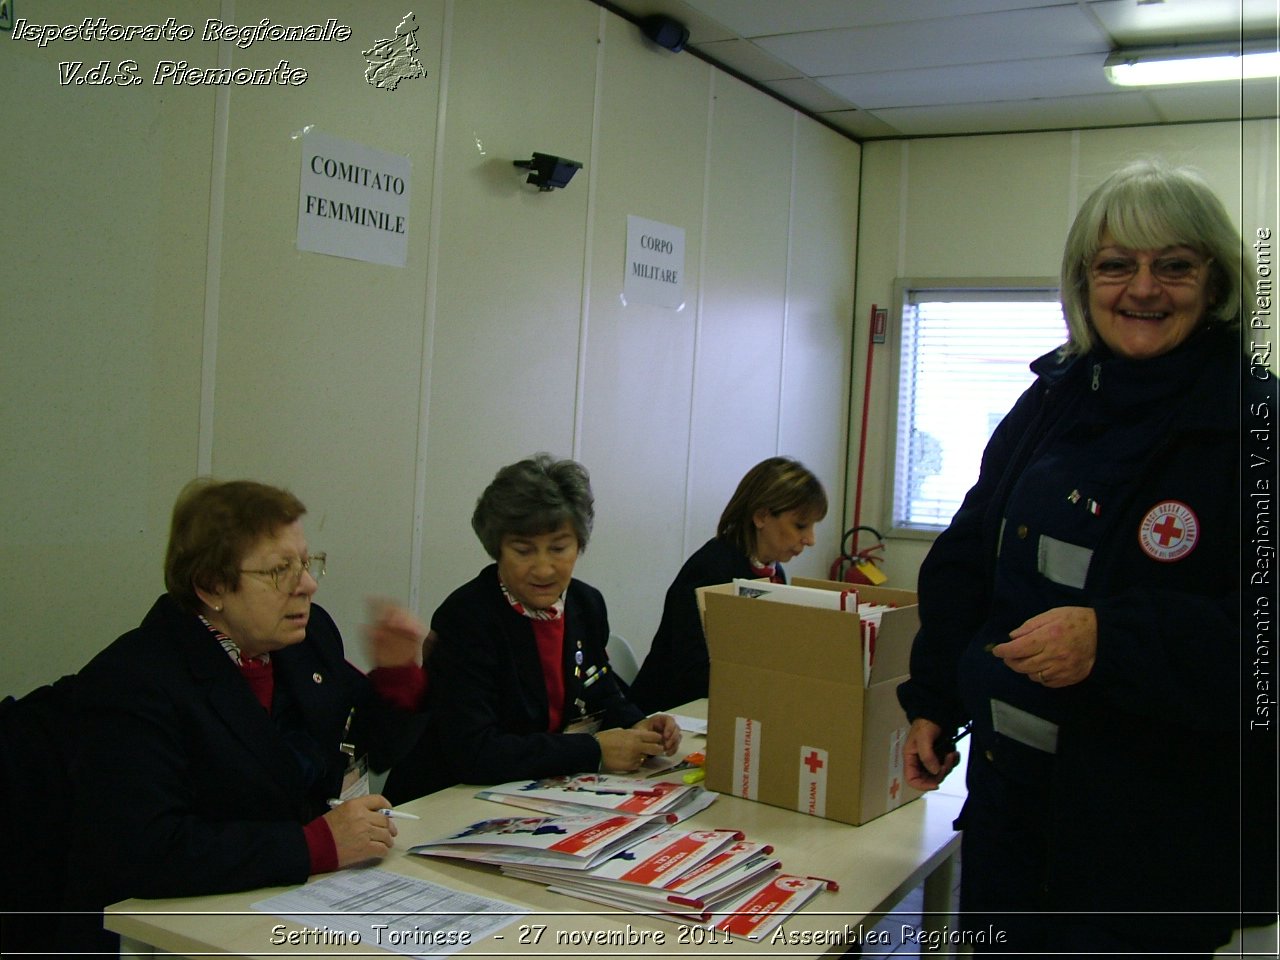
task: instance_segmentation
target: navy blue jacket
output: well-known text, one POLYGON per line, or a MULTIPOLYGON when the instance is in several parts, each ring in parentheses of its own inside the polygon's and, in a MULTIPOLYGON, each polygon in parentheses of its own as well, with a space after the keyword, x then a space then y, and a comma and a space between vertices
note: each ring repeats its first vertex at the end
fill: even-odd
POLYGON ((1237 333, 1206 329, 1165 356, 1137 363, 1098 352, 1063 363, 1052 353, 1031 365, 1038 378, 999 426, 984 453, 980 478, 920 569, 920 631, 913 646, 910 678, 898 691, 908 718, 926 717, 949 729, 972 718, 975 751, 1006 747, 991 729, 990 700, 993 696, 1060 724, 1058 746, 1050 770, 1054 803, 1049 870, 1055 907, 1074 910, 1231 910, 1239 906, 1241 627, 1240 623, 1242 358, 1237 333), (1065 605, 1093 607, 1098 619, 1097 660, 1089 677, 1075 686, 1051 691, 1014 672, 983 649, 1038 612, 1065 605), (1171 504, 1188 509, 1196 525, 1191 550, 1165 550, 1166 534, 1151 525, 1171 504), (1062 542, 1081 565, 1067 577, 1046 558, 1062 542))
MULTIPOLYGON (((456 783, 490 784, 598 770, 600 747, 591 735, 548 732, 549 716, 546 687, 531 620, 516 611, 502 593, 495 564, 490 564, 471 581, 456 589, 433 614, 431 626, 438 636, 428 662, 429 685, 427 729, 411 755, 393 768, 386 784, 385 794, 397 804, 456 783)), ((582 692, 588 714, 602 713, 602 729, 633 726, 646 715, 624 697, 611 671, 584 689, 574 677, 574 656, 581 639, 583 656, 582 669, 607 666, 608 619, 603 597, 595 588, 574 579, 566 592, 563 661, 565 696, 562 712, 565 725, 576 719, 575 697, 582 692)))
POLYGON ((349 737, 375 768, 385 768, 414 742, 417 720, 378 699, 366 677, 346 661, 337 626, 323 609, 313 603, 304 641, 272 653, 274 693, 271 715, 261 707, 237 666, 204 625, 167 596, 160 597, 139 627, 113 642, 80 672, 74 688, 79 741, 73 767, 77 812, 63 828, 73 831, 71 880, 73 905, 92 910, 122 898, 190 896, 305 882, 311 870, 302 826, 327 811, 326 800, 339 793, 346 759, 339 749, 349 715, 353 721, 349 737))
POLYGON ((736 578, 747 579, 756 578, 748 557, 736 546, 727 540, 714 537, 689 557, 666 592, 662 617, 648 654, 629 691, 630 698, 645 711, 654 712, 668 709, 708 695, 709 681, 709 653, 696 601, 696 588, 730 582, 736 578))

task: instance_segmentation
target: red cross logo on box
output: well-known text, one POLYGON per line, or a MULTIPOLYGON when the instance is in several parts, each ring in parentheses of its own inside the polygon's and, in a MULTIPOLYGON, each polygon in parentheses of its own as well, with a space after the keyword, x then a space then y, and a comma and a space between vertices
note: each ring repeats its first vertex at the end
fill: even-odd
POLYGON ((821 759, 816 751, 812 751, 803 761, 809 769, 811 774, 817 774, 818 770, 824 766, 824 761, 821 759))
POLYGON ((1189 506, 1179 501, 1169 500, 1155 505, 1144 516, 1139 528, 1139 542, 1142 549, 1149 557, 1161 562, 1172 562, 1182 559, 1191 553, 1199 539, 1199 523, 1196 515, 1189 506))

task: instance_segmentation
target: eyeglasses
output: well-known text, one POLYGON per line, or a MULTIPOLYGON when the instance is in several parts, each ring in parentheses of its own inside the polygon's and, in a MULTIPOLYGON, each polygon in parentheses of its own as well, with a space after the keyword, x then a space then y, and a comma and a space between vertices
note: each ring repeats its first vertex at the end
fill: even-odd
MULTIPOLYGON (((1151 275, 1161 284, 1170 285, 1188 284, 1197 281, 1202 270, 1212 263, 1212 259, 1201 260, 1188 255, 1171 255, 1152 259, 1148 263, 1151 275)), ((1089 268, 1095 283, 1108 284, 1128 283, 1137 273, 1142 261, 1132 257, 1117 255, 1107 255, 1095 260, 1089 268)))
POLYGON ((276 589, 286 593, 292 593, 298 588, 304 572, 309 572, 317 582, 325 575, 327 555, 322 552, 303 559, 284 562, 273 568, 264 570, 241 569, 239 572, 269 577, 276 589))

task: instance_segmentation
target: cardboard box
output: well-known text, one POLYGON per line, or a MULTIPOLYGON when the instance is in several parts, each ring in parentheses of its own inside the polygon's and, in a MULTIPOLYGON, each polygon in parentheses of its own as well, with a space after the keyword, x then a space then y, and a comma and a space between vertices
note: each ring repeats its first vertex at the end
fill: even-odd
MULTIPOLYGON (((914 592, 859 584, 859 601, 896 606, 882 615, 869 682, 865 683, 860 618, 852 613, 733 596, 731 583, 705 589, 706 633, 711 659, 706 768, 706 788, 856 825, 888 812, 921 794, 904 783, 903 748, 909 724, 896 699, 896 686, 907 675, 910 647, 919 623, 914 592)), ((848 583, 795 579, 795 585, 838 590, 852 589, 848 583)))

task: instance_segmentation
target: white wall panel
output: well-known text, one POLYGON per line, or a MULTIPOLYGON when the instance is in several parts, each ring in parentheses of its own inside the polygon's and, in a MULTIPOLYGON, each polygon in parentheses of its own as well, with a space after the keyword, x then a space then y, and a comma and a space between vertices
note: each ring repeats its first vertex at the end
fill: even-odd
MULTIPOLYGON (((379 89, 365 82, 362 49, 393 33, 405 11, 385 1, 344 9, 340 20, 352 28, 352 39, 339 43, 313 43, 283 54, 277 46, 262 43, 233 53, 233 66, 271 67, 285 54, 309 72, 306 83, 296 88, 244 87, 231 93, 214 410, 212 473, 223 478, 245 476, 291 487, 311 510, 304 524, 312 547, 330 553, 329 573, 317 598, 354 642, 367 594, 385 594, 408 600, 421 360, 424 347, 425 269, 431 237, 431 189, 444 3, 416 4, 417 38, 428 77, 404 81, 394 90, 379 89), (307 127, 411 160, 408 263, 402 268, 297 250, 296 241, 302 131, 307 127)), ((314 3, 242 2, 235 5, 238 22, 309 23, 317 16, 314 3)))
POLYGON ((781 391, 779 452, 799 458, 822 480, 830 501, 827 518, 816 528, 816 544, 789 565, 792 574, 825 578, 839 550, 844 521, 845 445, 835 438, 847 434, 855 254, 852 239, 856 236, 858 201, 856 172, 859 168, 860 147, 818 125, 796 124, 786 319, 781 391))
POLYGON ((498 467, 540 450, 567 457, 573 448, 588 190, 599 9, 581 0, 541 0, 537 3, 502 0, 469 0, 454 5, 442 163, 443 200, 427 433, 422 609, 427 614, 487 559, 468 525, 475 501, 498 467), (566 157, 587 165, 565 189, 542 193, 527 184, 512 160, 528 160, 534 151, 566 157))
POLYGON ((790 197, 792 113, 777 103, 759 100, 757 94, 733 79, 715 74, 708 157, 709 181, 700 335, 695 360, 692 445, 687 540, 694 547, 713 535, 720 513, 744 472, 760 460, 778 453, 790 197))
POLYGON ((710 66, 691 57, 674 55, 645 41, 633 26, 615 17, 606 17, 595 167, 585 375, 579 441, 579 454, 592 473, 598 512, 593 544, 578 568, 582 577, 606 592, 612 627, 644 652, 658 621, 661 578, 673 576, 688 548, 683 535, 689 449, 694 347, 699 320, 700 264, 710 66), (622 303, 628 214, 683 228, 685 233, 684 308, 677 310, 639 302, 622 303))
MULTIPOLYGON (((215 96, 209 88, 164 89, 145 82, 126 85, 59 84, 59 62, 82 60, 86 70, 107 59, 113 74, 124 59, 137 61, 136 78, 150 78, 159 59, 176 55, 172 44, 56 41, 43 48, 5 35, 0 54, 5 88, 0 176, 5 192, 0 232, 0 489, 4 493, 0 513, 0 694, 22 691, 75 669, 119 633, 135 625, 163 589, 162 559, 173 495, 195 471, 200 387, 200 344, 215 96)), ((76 24, 99 9, 88 3, 49 3, 18 11, 38 23, 76 24)), ((129 7, 140 22, 163 22, 170 5, 146 1, 129 7)), ((212 65, 215 50, 198 46, 181 50, 192 65, 212 65)), ((191 3, 188 16, 216 15, 217 3, 191 3)))

